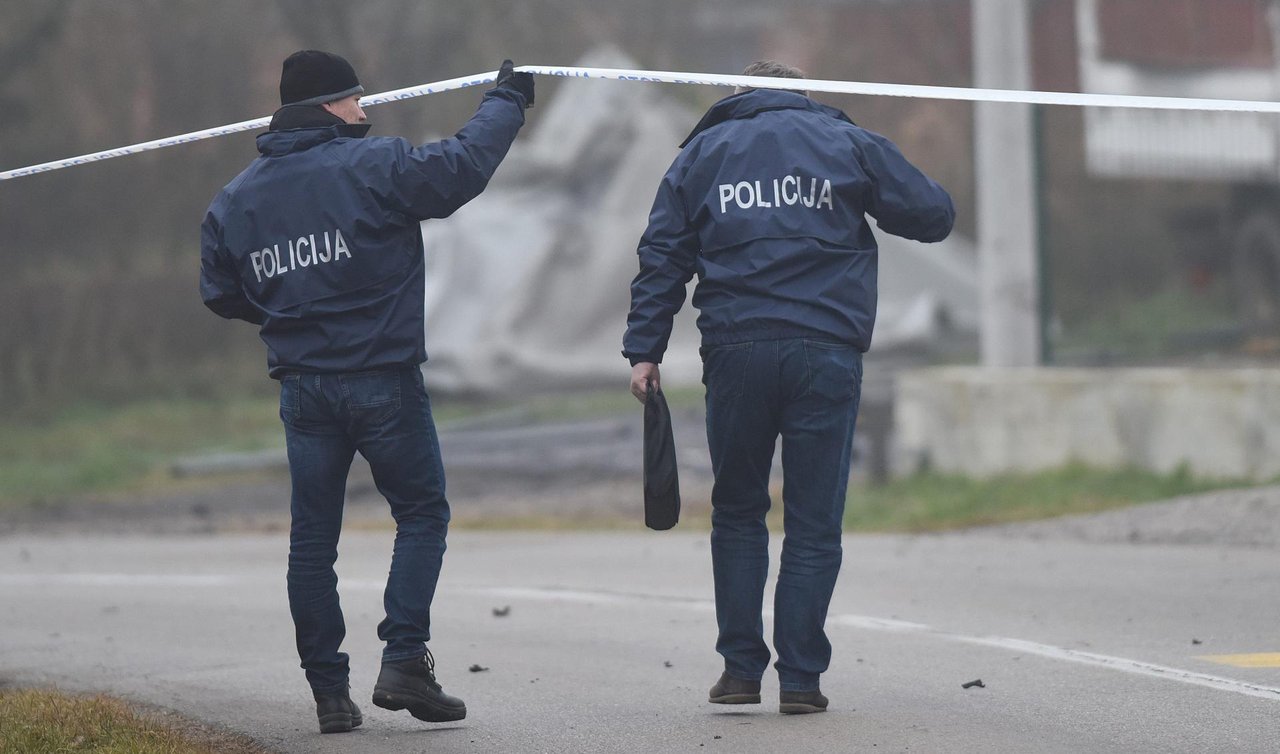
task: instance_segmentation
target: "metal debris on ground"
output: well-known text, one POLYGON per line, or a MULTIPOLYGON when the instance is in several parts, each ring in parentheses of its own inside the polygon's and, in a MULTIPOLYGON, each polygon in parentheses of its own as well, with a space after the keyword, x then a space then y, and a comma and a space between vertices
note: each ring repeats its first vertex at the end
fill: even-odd
POLYGON ((972 681, 962 684, 962 689, 968 689, 972 687, 985 688, 984 682, 980 678, 972 681))
POLYGON ((511 606, 508 605, 501 608, 493 608, 492 612, 495 617, 504 617, 508 615, 511 610, 511 606))
POLYGON ((473 664, 469 667, 469 671, 473 673, 484 672, 488 671, 490 669, 488 667, 484 667, 478 664, 473 664))

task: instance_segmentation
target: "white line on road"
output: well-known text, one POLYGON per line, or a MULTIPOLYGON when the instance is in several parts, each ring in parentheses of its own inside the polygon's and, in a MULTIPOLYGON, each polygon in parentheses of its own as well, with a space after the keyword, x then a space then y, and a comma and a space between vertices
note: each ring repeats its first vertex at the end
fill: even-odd
POLYGON ((0 586, 77 586, 130 587, 175 587, 224 586, 236 583, 236 578, 224 575, 192 574, 145 574, 113 573, 62 573, 60 574, 0 574, 0 586))
MULTIPOLYGON (((1280 702, 1280 689, 1127 658, 1081 651, 1014 638, 956 633, 909 621, 839 613, 828 618, 829 624, 850 628, 920 636, 953 642, 990 647, 1133 674, 1173 681, 1280 702)), ((61 574, 0 574, 0 586, 190 587, 235 585, 257 580, 252 578, 210 574, 65 573, 61 574)), ((657 604, 674 608, 704 612, 714 609, 714 602, 705 599, 551 587, 489 587, 454 585, 441 591, 519 599, 586 604, 657 604)), ((368 579, 342 579, 339 588, 381 591, 385 582, 368 579)))
POLYGON ((1280 689, 1131 659, 1076 650, 1019 639, 994 636, 976 636, 950 632, 925 625, 852 615, 837 615, 830 618, 829 623, 857 628, 902 633, 913 633, 949 641, 992 647, 1059 660, 1174 681, 1276 701, 1280 701, 1280 689))
MULTIPOLYGON (((911 634, 949 641, 990 647, 1129 673, 1169 680, 1280 702, 1280 689, 1126 658, 1081 651, 1019 639, 994 636, 981 636, 956 633, 909 621, 847 614, 829 616, 828 623, 838 626, 900 634, 911 634)), ((471 590, 506 597, 572 602, 656 604, 685 609, 714 610, 714 603, 708 600, 671 598, 662 596, 638 595, 604 591, 598 592, 565 589, 509 588, 492 588, 471 590)))

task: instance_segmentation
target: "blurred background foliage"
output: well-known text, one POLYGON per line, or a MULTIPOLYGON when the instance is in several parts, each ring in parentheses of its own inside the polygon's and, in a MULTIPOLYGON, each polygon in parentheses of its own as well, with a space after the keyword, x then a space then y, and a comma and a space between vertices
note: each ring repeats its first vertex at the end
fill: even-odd
MULTIPOLYGON (((919 8, 937 31, 926 44, 914 26, 879 8, 875 28, 864 28, 856 9, 803 1, 781 10, 754 3, 648 0, 622 4, 561 0, 537 2, 378 0, 358 4, 336 0, 227 0, 213 4, 189 0, 14 0, 0 5, 0 126, 5 136, 0 168, 16 167, 270 114, 277 105, 279 62, 293 50, 311 46, 340 52, 352 61, 370 93, 497 68, 504 56, 525 64, 568 65, 599 44, 612 43, 651 68, 735 72, 762 55, 789 59, 817 76, 963 85, 968 80, 967 39, 949 28, 966 23, 967 4, 950 1, 919 8), (918 50, 907 69, 893 63, 888 51, 906 43, 918 50)), ((273 391, 253 328, 225 323, 203 309, 196 288, 199 223, 212 196, 255 155, 252 132, 0 184, 0 265, 0 414, 40 413, 73 399, 120 400, 273 391)), ((971 171, 969 152, 971 118, 965 105, 893 98, 847 98, 842 103, 861 124, 891 132, 904 149, 957 193, 966 219, 971 171)), ((372 108, 373 133, 402 135, 417 140, 450 135, 478 104, 474 92, 461 91, 372 108)), ((669 86, 670 94, 702 108, 728 92, 721 89, 669 86)), ((556 81, 539 81, 540 99, 553 98, 556 81)))
MULTIPOLYGON (((734 73, 754 59, 774 58, 801 66, 811 77, 957 86, 972 84, 968 0, 799 0, 786 4, 746 0, 636 0, 624 4, 565 0, 444 2, 440 0, 220 0, 8 0, 0 6, 0 168, 11 168, 266 115, 275 110, 280 61, 296 48, 313 47, 337 51, 352 60, 369 92, 377 92, 493 69, 505 56, 525 64, 570 65, 598 45, 613 44, 650 69, 734 73)), ((252 327, 224 322, 203 309, 197 291, 198 227, 211 197, 255 155, 252 132, 0 183, 0 416, 40 415, 71 402, 271 394, 261 346, 252 327)), ((1090 177, 1085 167, 1082 113, 1076 108, 1039 109, 1044 255, 1055 356, 1061 363, 1120 363, 1174 359, 1233 344, 1238 327, 1234 301, 1221 281, 1223 252, 1210 230, 1231 190, 1227 184, 1204 181, 1090 177), (1213 343, 1161 335, 1171 309, 1226 336, 1213 343), (1116 320, 1137 336, 1113 336, 1116 320)), ((864 126, 892 137, 910 158, 943 183, 958 201, 958 234, 973 236, 973 115, 969 104, 912 98, 817 95, 864 126)), ((1043 89, 1079 89, 1073 0, 1037 0, 1033 5, 1034 84, 1043 89)), ((422 140, 450 135, 473 113, 478 96, 466 90, 371 108, 374 133, 422 140)), ((656 85, 699 110, 728 93, 720 88, 656 85)), ((553 99, 557 82, 541 78, 539 99, 553 99)))

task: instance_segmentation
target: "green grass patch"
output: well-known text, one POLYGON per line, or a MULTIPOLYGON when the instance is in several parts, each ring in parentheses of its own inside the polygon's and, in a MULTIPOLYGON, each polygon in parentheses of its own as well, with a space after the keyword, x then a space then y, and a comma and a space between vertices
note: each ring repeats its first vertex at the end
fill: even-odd
POLYGON ((28 754, 52 754, 56 752, 96 752, 102 754, 258 754, 266 750, 243 738, 214 732, 186 721, 159 719, 158 715, 139 713, 120 700, 104 696, 74 696, 46 690, 0 690, 0 751, 28 754))
MULTIPOLYGON (((40 417, 11 418, 0 424, 0 506, 28 505, 113 494, 159 492, 180 483, 171 476, 169 468, 178 458, 217 452, 245 452, 284 447, 284 434, 278 416, 278 398, 271 396, 202 399, 176 398, 117 404, 83 402, 40 417)), ((442 429, 453 423, 495 414, 514 422, 568 421, 628 413, 640 414, 641 408, 623 384, 619 389, 533 396, 527 399, 483 402, 433 399, 433 413, 442 429)), ((683 388, 672 391, 669 400, 675 408, 700 402, 701 389, 683 388)))
POLYGON ((1089 319, 1068 326, 1055 347, 1064 357, 1073 353, 1102 351, 1139 359, 1164 357, 1204 348, 1204 344, 1216 338, 1223 339, 1223 344, 1229 346, 1229 339, 1240 324, 1226 285, 1219 285, 1207 291, 1193 292, 1179 288, 1162 290, 1146 297, 1128 300, 1123 304, 1092 311, 1089 319))
MULTIPOLYGON (((283 433, 275 397, 158 400, 122 405, 82 404, 41 420, 9 421, 0 427, 0 507, 142 492, 156 494, 191 481, 174 480, 168 469, 180 457, 216 452, 251 451, 283 447, 283 433)), ((1074 513, 1088 513, 1217 489, 1251 486, 1245 479, 1198 479, 1185 470, 1165 475, 1133 469, 1109 471, 1074 465, 1060 470, 976 479, 930 472, 892 481, 881 487, 851 486, 846 512, 846 531, 930 531, 1029 520, 1074 513)), ((435 400, 434 410, 441 427, 495 413, 520 421, 568 421, 640 411, 640 406, 624 389, 536 396, 523 401, 471 402, 435 400)), ((540 519, 469 522, 472 528, 562 528, 565 523, 540 519)), ((700 403, 702 394, 700 387, 671 390, 668 399, 675 409, 700 403)), ((586 521, 586 529, 625 526, 626 521, 586 521)), ((700 523, 690 516, 689 527, 700 523)), ((584 528, 581 521, 569 528, 584 528)))
POLYGON ((182 455, 205 451, 248 451, 283 445, 276 399, 248 398, 242 399, 149 401, 116 406, 90 403, 74 406, 43 420, 7 421, 0 430, 0 504, 37 503, 81 495, 142 489, 166 481, 168 463, 182 455))
POLYGON ((1184 468, 1167 475, 1135 469, 1103 470, 1074 464, 1061 469, 1036 473, 1006 474, 984 479, 928 472, 893 481, 881 487, 850 487, 844 523, 847 531, 921 532, 1024 521, 1070 514, 1089 513, 1224 488, 1255 486, 1247 480, 1195 478, 1184 468))

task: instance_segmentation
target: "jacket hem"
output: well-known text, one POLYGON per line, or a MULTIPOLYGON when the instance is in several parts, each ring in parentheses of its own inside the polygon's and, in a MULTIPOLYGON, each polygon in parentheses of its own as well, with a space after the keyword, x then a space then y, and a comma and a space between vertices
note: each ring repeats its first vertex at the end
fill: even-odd
POLYGON ((769 341, 799 338, 820 339, 852 345, 861 352, 866 352, 868 344, 857 339, 841 336, 811 328, 796 326, 790 327, 766 328, 725 332, 704 332, 702 336, 702 347, 710 347, 735 344, 753 341, 769 341))

